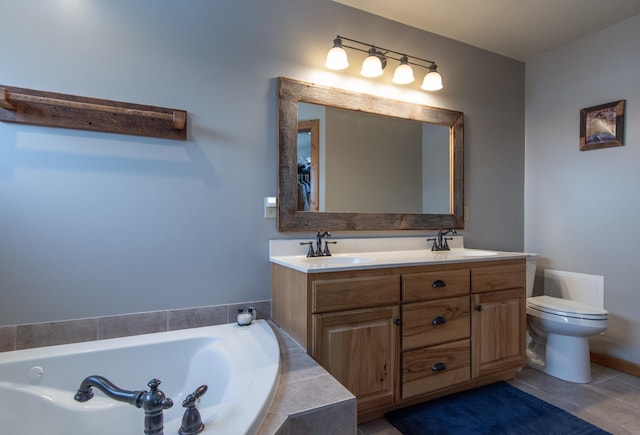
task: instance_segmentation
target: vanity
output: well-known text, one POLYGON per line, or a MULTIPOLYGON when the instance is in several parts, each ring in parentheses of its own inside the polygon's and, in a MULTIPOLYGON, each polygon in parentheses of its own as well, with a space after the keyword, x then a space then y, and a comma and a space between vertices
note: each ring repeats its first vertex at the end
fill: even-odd
MULTIPOLYGON (((385 412, 470 388, 512 378, 526 363, 526 254, 465 249, 461 236, 452 237, 449 251, 432 252, 426 237, 405 237, 337 239, 337 244, 330 243, 331 256, 305 257, 310 239, 270 240, 270 261, 272 265, 272 320, 288 333, 303 349, 357 397, 358 422, 380 418, 385 412)), ((464 229, 464 113, 296 81, 281 77, 278 82, 279 175, 278 180, 278 230, 283 232, 417 230, 464 229)))
POLYGON ((357 397, 358 421, 363 422, 378 418, 387 411, 451 393, 510 378, 525 365, 525 269, 526 254, 465 249, 455 240, 450 251, 431 252, 425 237, 338 240, 331 257, 306 258, 298 240, 273 240, 270 245, 270 260, 272 264, 272 319, 295 340, 320 364, 357 397))

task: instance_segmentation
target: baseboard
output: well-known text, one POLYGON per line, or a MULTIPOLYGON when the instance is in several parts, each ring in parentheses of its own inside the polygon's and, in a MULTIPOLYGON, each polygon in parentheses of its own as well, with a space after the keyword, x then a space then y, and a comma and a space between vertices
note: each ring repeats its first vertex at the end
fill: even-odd
POLYGON ((593 352, 590 353, 591 362, 604 366, 618 370, 622 372, 636 376, 640 376, 640 365, 621 359, 604 354, 593 352))

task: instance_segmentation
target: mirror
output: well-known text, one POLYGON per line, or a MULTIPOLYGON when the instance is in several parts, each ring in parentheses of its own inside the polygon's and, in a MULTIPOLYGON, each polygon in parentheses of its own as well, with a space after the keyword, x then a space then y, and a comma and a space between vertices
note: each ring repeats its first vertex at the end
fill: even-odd
POLYGON ((463 113, 315 85, 280 77, 279 82, 279 176, 278 231, 353 230, 410 230, 449 228, 463 229, 463 113), (310 123, 316 123, 315 129, 324 132, 319 143, 307 145, 315 157, 311 156, 307 171, 311 187, 308 208, 301 208, 300 183, 300 160, 306 158, 298 155, 298 137, 302 147, 311 131, 310 123), (404 152, 397 152, 401 143, 398 132, 388 133, 405 124, 410 125, 407 135, 418 138, 413 146, 419 153, 413 157, 404 152), (325 132, 325 128, 335 125, 338 118, 347 121, 349 136, 342 135, 337 148, 334 143, 339 136, 333 129, 325 132), (372 179, 388 181, 381 186, 368 189, 372 194, 368 201, 355 194, 364 185, 371 188, 372 179), (360 125, 383 126, 379 132, 355 132, 354 122, 360 125), (446 139, 434 146, 424 139, 427 131, 430 136, 434 130, 446 139), (417 193, 396 205, 387 199, 406 196, 416 185, 417 193), (367 160, 374 155, 385 155, 382 164, 367 160), (366 144, 357 145, 354 136, 364 136, 366 144), (347 154, 355 155, 361 162, 348 162, 347 154), (411 180, 405 185, 394 184, 407 177, 411 180), (372 139, 388 136, 375 146, 372 139), (354 187, 355 191, 348 193, 347 187, 354 187), (382 165, 369 172, 372 165, 382 165), (376 175, 371 178, 364 177, 372 172, 376 175), (341 166, 345 172, 336 175, 341 166), (435 158, 434 148, 440 156, 435 158))

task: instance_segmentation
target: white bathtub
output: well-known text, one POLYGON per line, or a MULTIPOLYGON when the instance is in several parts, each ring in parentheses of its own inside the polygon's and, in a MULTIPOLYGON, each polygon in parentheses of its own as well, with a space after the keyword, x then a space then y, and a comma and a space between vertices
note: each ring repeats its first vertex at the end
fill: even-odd
POLYGON ((94 399, 81 403, 74 400, 74 395, 83 379, 91 374, 104 376, 120 388, 127 390, 148 390, 147 382, 156 377, 163 382, 159 387, 174 403, 172 408, 164 411, 164 435, 177 434, 184 410, 181 402, 200 385, 208 384, 208 391, 202 396, 198 405, 205 427, 203 434, 254 434, 263 420, 275 390, 279 369, 279 349, 277 339, 267 323, 260 320, 245 328, 231 324, 56 346, 0 353, 0 434, 97 435, 141 435, 144 431, 144 410, 128 404, 114 401, 94 387, 94 399))

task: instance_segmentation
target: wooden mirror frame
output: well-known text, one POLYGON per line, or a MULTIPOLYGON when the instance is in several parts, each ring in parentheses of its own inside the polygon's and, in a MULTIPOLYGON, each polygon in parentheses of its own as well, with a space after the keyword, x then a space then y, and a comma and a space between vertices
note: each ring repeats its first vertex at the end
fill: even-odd
POLYGON ((464 229, 463 209, 464 171, 464 138, 463 113, 459 112, 327 87, 280 77, 278 85, 279 106, 278 111, 279 152, 278 231, 307 231, 330 230, 334 231, 367 230, 417 230, 449 228, 464 229), (447 126, 450 130, 451 214, 383 213, 321 212, 298 211, 297 156, 298 108, 299 102, 335 107, 419 121, 447 126))

